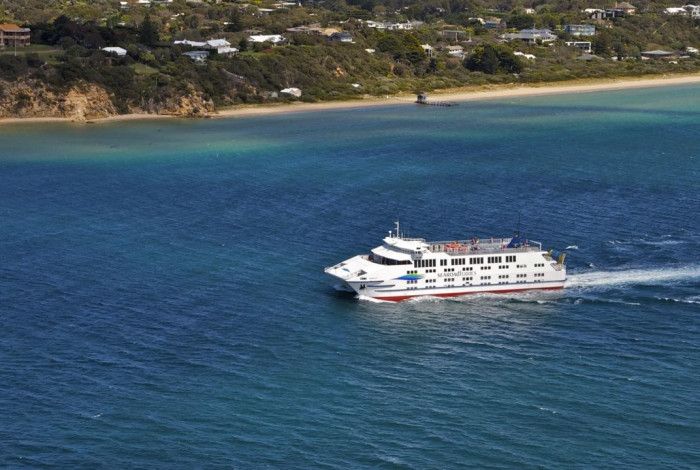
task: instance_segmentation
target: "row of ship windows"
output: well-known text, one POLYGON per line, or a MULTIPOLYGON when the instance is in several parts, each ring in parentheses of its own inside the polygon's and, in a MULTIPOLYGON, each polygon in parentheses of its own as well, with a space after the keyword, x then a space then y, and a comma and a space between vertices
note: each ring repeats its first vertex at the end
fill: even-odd
MULTIPOLYGON (((509 279, 511 275, 498 275, 498 279, 509 279)), ((516 274, 515 278, 526 278, 528 274, 516 274)), ((533 276, 536 277, 544 277, 546 273, 534 273, 533 276)), ((490 280, 492 276, 480 276, 480 280, 490 280)), ((419 280, 406 280, 407 284, 416 284, 419 280)), ((426 279, 425 282, 428 283, 435 283, 438 279, 426 279)), ((444 278, 444 282, 453 282, 455 278, 444 278)), ((472 277, 462 277, 462 280, 466 281, 468 280, 472 280, 472 277)))
MULTIPOLYGON (((487 263, 495 264, 503 262, 503 256, 491 256, 487 258, 487 263)), ((457 265, 462 265, 466 264, 467 258, 452 258, 449 263, 454 266, 457 265)), ((483 264, 483 257, 475 257, 473 258, 469 258, 469 264, 483 264)), ((516 258, 513 254, 505 257, 506 263, 511 262, 515 262, 516 258)), ((440 260, 445 262, 446 266, 446 260, 440 260)))
MULTIPOLYGON (((461 271, 473 271, 474 267, 463 267, 461 271)), ((456 268, 445 268, 442 272, 454 272, 456 268)), ((437 269, 427 269, 424 273, 435 273, 437 269)), ((492 266, 483 266, 479 268, 482 270, 490 270, 492 266)), ((535 263, 533 267, 544 267, 544 263, 535 263)), ((406 274, 418 274, 418 271, 414 270, 409 270, 406 274)), ((507 269, 510 267, 507 265, 502 265, 497 268, 502 269, 507 269)), ((527 267, 526 265, 517 265, 516 268, 523 269, 527 267)))
MULTIPOLYGON (((415 260, 413 265, 417 268, 436 267, 436 259, 426 259, 424 260, 415 260)), ((503 256, 490 256, 486 258, 488 264, 498 264, 503 262, 503 256)), ((467 264, 467 258, 452 258, 450 261, 450 265, 455 266, 463 265, 467 264)), ((468 259, 470 265, 484 264, 484 257, 473 257, 468 259)), ((508 263, 516 262, 516 255, 509 255, 505 257, 505 262, 508 263)), ((448 259, 440 259, 440 266, 448 266, 448 259)), ((518 265, 518 267, 523 267, 526 265, 518 265)), ((506 267, 500 267, 500 269, 506 269, 506 267)))
MULTIPOLYGON (((458 279, 454 278, 447 278, 443 280, 449 285, 444 287, 450 287, 458 279)), ((481 279, 483 281, 489 281, 481 284, 492 284, 490 280, 490 276, 482 276, 481 279)), ((471 277, 463 277, 461 282, 469 282, 474 279, 471 277)), ((414 290, 419 289, 418 287, 410 286, 405 289, 410 290, 414 290)), ((502 280, 496 284, 508 284, 511 282, 502 280)), ((426 283, 435 283, 436 281, 435 279, 426 280, 426 283)), ((519 280, 514 283, 527 283, 527 280, 519 280)), ((538 279, 532 282, 542 282, 542 280, 538 279)), ((412 281, 407 281, 410 283, 412 281)))
POLYGON ((418 268, 422 268, 435 267, 436 265, 436 260, 434 259, 428 259, 424 260, 415 260, 414 262, 414 266, 418 268))

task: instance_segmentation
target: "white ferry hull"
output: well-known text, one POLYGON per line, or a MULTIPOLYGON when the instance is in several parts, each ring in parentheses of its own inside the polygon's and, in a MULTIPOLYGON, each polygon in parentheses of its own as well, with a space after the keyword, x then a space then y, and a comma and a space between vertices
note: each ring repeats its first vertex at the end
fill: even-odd
POLYGON ((362 290, 352 289, 358 294, 378 300, 393 302, 399 302, 413 298, 424 297, 430 297, 445 298, 479 294, 505 294, 520 293, 532 291, 541 291, 560 290, 564 288, 564 281, 558 281, 556 282, 547 282, 527 284, 491 285, 467 286, 459 286, 444 288, 436 288, 409 290, 394 290, 377 288, 377 289, 366 288, 362 290))

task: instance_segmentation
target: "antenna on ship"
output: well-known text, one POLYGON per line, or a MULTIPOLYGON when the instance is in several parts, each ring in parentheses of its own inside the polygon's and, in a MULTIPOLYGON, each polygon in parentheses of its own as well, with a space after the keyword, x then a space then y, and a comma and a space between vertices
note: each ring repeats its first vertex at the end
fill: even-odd
POLYGON ((395 223, 396 231, 396 236, 397 238, 401 238, 400 229, 400 223, 398 219, 397 219, 395 223))

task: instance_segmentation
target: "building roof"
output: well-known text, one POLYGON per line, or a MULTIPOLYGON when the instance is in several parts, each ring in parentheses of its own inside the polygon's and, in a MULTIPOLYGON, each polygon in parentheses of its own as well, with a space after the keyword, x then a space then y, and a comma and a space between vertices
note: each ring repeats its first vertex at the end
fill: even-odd
POLYGON ((551 30, 547 29, 523 29, 516 33, 507 33, 502 36, 505 39, 510 39, 535 40, 539 39, 552 41, 557 39, 557 35, 553 34, 551 30))
POLYGON ((127 54, 127 50, 123 48, 119 47, 103 47, 102 50, 106 52, 113 53, 119 56, 124 56, 127 54))
POLYGON ((229 47, 232 45, 227 40, 223 39, 211 39, 206 42, 206 44, 210 47, 214 48, 225 47, 229 47))
POLYGON ((658 50, 652 50, 648 51, 643 51, 640 53, 644 55, 657 56, 669 56, 674 54, 674 53, 670 51, 658 50))
POLYGON ((4 32, 30 32, 30 28, 23 28, 15 24, 9 23, 3 23, 5 24, 0 24, 0 29, 4 32))
POLYGON ((281 35, 251 35, 249 38, 250 41, 258 43, 266 42, 270 42, 275 43, 282 42, 286 39, 281 35))
POLYGON ((178 40, 174 41, 174 44, 179 45, 184 45, 192 47, 203 47, 207 45, 207 43, 206 42, 196 41, 191 41, 186 39, 184 40, 178 40))

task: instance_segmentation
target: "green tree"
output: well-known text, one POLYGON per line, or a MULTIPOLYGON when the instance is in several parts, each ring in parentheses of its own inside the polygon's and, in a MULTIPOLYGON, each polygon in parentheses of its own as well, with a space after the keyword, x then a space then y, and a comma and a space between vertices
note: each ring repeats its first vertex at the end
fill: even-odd
POLYGON ((531 15, 521 14, 516 13, 510 16, 506 19, 506 23, 509 28, 521 29, 525 29, 534 27, 535 23, 535 17, 531 15))
POLYGON ((608 55, 612 46, 612 39, 610 34, 606 31, 601 31, 592 39, 592 48, 594 53, 598 55, 608 55))
POLYGON ((465 63, 466 68, 473 71, 478 71, 489 74, 504 73, 521 73, 523 66, 521 61, 515 56, 511 50, 503 46, 494 46, 489 44, 476 47, 474 51, 468 58, 465 63))
POLYGON ((404 50, 402 55, 410 62, 415 65, 419 63, 425 59, 425 52, 422 47, 419 40, 412 34, 408 34, 403 37, 402 45, 404 50))
POLYGON ((427 72, 431 74, 434 74, 438 72, 438 63, 436 59, 435 58, 431 58, 428 64, 427 68, 427 72))
POLYGON ((243 24, 242 17, 238 8, 234 8, 229 18, 228 23, 225 29, 230 32, 238 32, 243 30, 243 24))
POLYGON ((472 54, 470 55, 465 63, 466 68, 472 71, 478 71, 489 74, 494 74, 498 72, 499 62, 495 48, 489 44, 484 44, 486 45, 476 47, 472 54))
POLYGON ((503 47, 497 48, 497 54, 499 65, 499 70, 506 73, 520 73, 523 68, 522 62, 514 55, 512 51, 503 47))
POLYGON ((141 42, 145 45, 152 46, 158 43, 160 39, 158 29, 155 23, 151 21, 149 13, 147 13, 144 19, 139 28, 139 37, 141 42))

